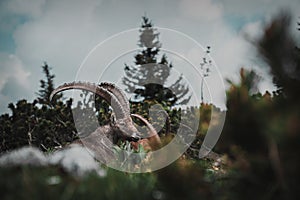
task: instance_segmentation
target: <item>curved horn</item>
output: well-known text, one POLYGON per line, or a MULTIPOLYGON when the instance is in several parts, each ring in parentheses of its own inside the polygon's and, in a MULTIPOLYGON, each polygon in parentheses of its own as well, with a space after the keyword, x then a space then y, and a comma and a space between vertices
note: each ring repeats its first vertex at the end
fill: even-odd
POLYGON ((141 115, 135 114, 131 114, 131 116, 135 117, 142 121, 147 127, 149 131, 150 135, 149 133, 150 137, 148 139, 154 142, 156 144, 154 145, 159 145, 159 146, 161 145, 161 141, 159 136, 158 136, 157 132, 153 126, 143 117, 141 115))
POLYGON ((115 95, 106 89, 98 85, 86 82, 74 82, 70 83, 66 83, 60 86, 53 90, 50 96, 50 100, 58 93, 66 90, 75 89, 85 90, 93 93, 100 96, 105 100, 109 103, 108 104, 112 106, 116 115, 116 119, 123 119, 127 117, 127 114, 123 107, 115 95))
POLYGON ((125 94, 120 88, 115 85, 111 83, 104 82, 99 85, 99 86, 106 89, 115 95, 117 99, 118 99, 121 105, 124 109, 124 110, 126 113, 126 114, 130 115, 130 106, 129 101, 125 94))

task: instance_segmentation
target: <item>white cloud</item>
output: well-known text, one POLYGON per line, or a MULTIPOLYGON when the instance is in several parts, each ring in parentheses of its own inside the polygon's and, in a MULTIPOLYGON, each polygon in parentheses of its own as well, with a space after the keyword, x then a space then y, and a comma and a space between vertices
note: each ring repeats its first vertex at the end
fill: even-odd
POLYGON ((207 20, 210 21, 218 19, 222 16, 222 7, 220 3, 215 3, 210 0, 181 0, 180 4, 179 5, 180 9, 184 16, 193 18, 199 20, 203 20, 203 21, 207 20))
POLYGON ((263 16, 267 18, 271 17, 279 11, 279 10, 288 8, 297 13, 298 12, 300 7, 299 0, 254 0, 250 1, 244 0, 245 1, 237 0, 218 0, 223 3, 224 7, 224 12, 225 12, 229 15, 233 14, 239 16, 240 18, 244 17, 249 18, 251 18, 259 16, 263 16))
POLYGON ((242 34, 251 41, 253 41, 261 37, 263 33, 264 28, 262 22, 260 21, 256 21, 254 22, 250 22, 244 25, 244 26, 241 31, 241 35, 242 34))
POLYGON ((39 17, 42 13, 44 4, 45 4, 45 0, 2 0, 0 3, 0 32, 9 33, 15 29, 18 24, 23 22, 26 19, 30 19, 39 17))
POLYGON ((15 55, 10 54, 0 53, 0 65, 1 69, 0 78, 0 111, 5 111, 9 102, 15 101, 15 98, 28 98, 30 95, 27 93, 31 92, 29 77, 30 79, 30 72, 26 71, 24 68, 22 61, 15 55), (15 90, 13 91, 9 91, 11 87, 15 90))
POLYGON ((29 17, 37 17, 42 14, 42 9, 46 1, 47 0, 8 0, 10 1, 6 1, 6 10, 11 14, 28 16, 29 17))
MULTIPOLYGON (((40 17, 30 20, 19 26, 16 29, 13 36, 16 44, 16 53, 22 60, 25 64, 28 70, 33 71, 37 77, 41 77, 40 74, 41 70, 37 68, 40 67, 45 60, 49 65, 54 67, 53 71, 57 77, 56 82, 70 81, 74 80, 77 69, 91 48, 101 40, 98 38, 104 38, 104 34, 106 34, 106 30, 102 30, 101 23, 101 19, 97 18, 96 10, 101 3, 101 1, 91 0, 85 2, 64 0, 65 1, 46 1, 45 9, 40 17)), ((32 80, 32 84, 37 87, 38 80, 32 80)))
POLYGON ((20 85, 25 89, 29 89, 30 84, 29 83, 29 79, 30 73, 26 71, 25 70, 23 65, 21 61, 16 55, 10 54, 11 55, 2 53, 0 55, 0 64, 1 68, 0 81, 0 90, 4 88, 3 87, 8 79, 8 78, 12 78, 16 80, 16 82, 20 85))

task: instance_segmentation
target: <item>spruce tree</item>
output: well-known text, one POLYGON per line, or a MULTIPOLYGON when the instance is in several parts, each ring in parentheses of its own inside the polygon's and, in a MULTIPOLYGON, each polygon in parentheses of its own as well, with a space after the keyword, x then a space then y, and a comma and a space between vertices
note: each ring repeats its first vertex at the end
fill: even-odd
MULTIPOLYGON (((51 69, 46 62, 45 62, 43 66, 42 65, 43 72, 45 75, 46 80, 40 80, 40 89, 37 94, 38 96, 37 101, 38 99, 38 103, 50 105, 50 101, 49 98, 51 93, 54 89, 54 81, 55 75, 50 72, 51 69)), ((62 97, 62 96, 63 95, 59 94, 54 97, 53 101, 56 101, 62 97)))
POLYGON ((140 50, 136 56, 135 54, 135 66, 130 66, 125 63, 125 75, 123 78, 123 83, 126 87, 126 92, 134 94, 133 98, 129 101, 134 102, 139 102, 145 100, 155 100, 162 104, 170 106, 181 104, 186 104, 190 100, 191 96, 187 96, 189 92, 189 88, 184 82, 182 74, 173 84, 168 86, 166 85, 168 77, 169 77, 173 66, 167 59, 166 55, 162 55, 159 59, 159 53, 161 46, 159 39, 159 33, 148 18, 144 16, 142 19, 142 24, 140 29, 139 44, 140 50))

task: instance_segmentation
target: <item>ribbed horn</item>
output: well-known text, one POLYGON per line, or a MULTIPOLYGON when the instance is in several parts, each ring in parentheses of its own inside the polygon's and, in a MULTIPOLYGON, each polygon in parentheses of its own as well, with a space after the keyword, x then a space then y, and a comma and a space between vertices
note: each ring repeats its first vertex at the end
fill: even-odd
POLYGON ((74 82, 70 83, 66 83, 60 86, 53 90, 50 96, 50 100, 58 93, 67 90, 74 89, 78 89, 88 91, 100 96, 101 97, 110 105, 111 105, 116 115, 116 119, 123 119, 128 117, 127 113, 126 112, 117 98, 113 93, 104 88, 92 83, 84 82, 74 82))
POLYGON ((128 116, 130 115, 130 106, 129 101, 125 94, 120 88, 115 85, 111 83, 103 82, 102 84, 101 82, 99 86, 106 89, 110 92, 114 94, 119 101, 122 107, 128 116))
POLYGON ((157 132, 153 126, 143 117, 141 115, 135 114, 131 114, 131 116, 135 117, 142 121, 147 127, 148 128, 150 137, 148 139, 154 142, 156 144, 154 145, 159 145, 159 146, 161 145, 161 141, 159 136, 158 136, 157 132))

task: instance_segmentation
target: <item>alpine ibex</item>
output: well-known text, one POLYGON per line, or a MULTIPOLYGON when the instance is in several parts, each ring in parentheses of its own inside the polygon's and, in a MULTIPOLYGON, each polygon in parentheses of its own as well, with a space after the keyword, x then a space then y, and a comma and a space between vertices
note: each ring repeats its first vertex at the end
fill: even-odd
POLYGON ((100 83, 99 85, 91 83, 85 82, 73 82, 71 83, 66 83, 58 87, 51 93, 50 98, 51 99, 58 93, 67 90, 74 89, 78 89, 88 91, 100 96, 112 107, 115 116, 115 120, 111 120, 109 124, 102 126, 98 128, 92 133, 85 137, 81 138, 80 144, 82 143, 95 153, 96 158, 102 160, 100 161, 106 162, 113 157, 113 144, 116 143, 115 137, 120 138, 131 141, 132 144, 135 148, 139 143, 146 148, 144 149, 155 150, 161 147, 161 140, 153 126, 144 118, 137 114, 131 114, 129 102, 126 96, 122 90, 115 85, 111 83, 100 83), (135 126, 133 121, 131 117, 135 117, 145 124, 148 130, 148 134, 146 138, 142 138, 142 135, 135 126))

